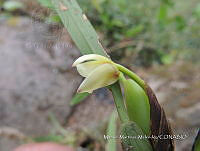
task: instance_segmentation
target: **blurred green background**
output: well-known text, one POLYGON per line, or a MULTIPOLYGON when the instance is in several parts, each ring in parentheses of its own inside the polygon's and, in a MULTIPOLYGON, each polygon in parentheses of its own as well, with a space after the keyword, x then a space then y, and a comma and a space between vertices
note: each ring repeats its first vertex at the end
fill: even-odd
POLYGON ((79 0, 80 4, 88 15, 93 24, 100 33, 103 33, 103 42, 107 48, 110 48, 111 54, 115 59, 122 59, 123 57, 128 58, 123 63, 149 66, 155 63, 160 64, 169 64, 178 58, 183 59, 190 59, 195 62, 199 61, 200 33, 200 4, 198 0, 187 1, 175 0, 126 0, 85 0, 83 1, 79 0), (131 59, 129 59, 131 55, 131 59))

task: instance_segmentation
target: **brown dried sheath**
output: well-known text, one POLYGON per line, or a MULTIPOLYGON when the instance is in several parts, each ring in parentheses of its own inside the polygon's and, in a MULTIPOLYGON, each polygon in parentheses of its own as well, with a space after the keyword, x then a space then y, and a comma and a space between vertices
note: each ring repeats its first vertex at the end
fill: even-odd
MULTIPOLYGON (((160 105, 154 93, 148 84, 146 82, 146 87, 145 87, 147 95, 149 99, 150 106, 150 110, 151 128, 151 136, 158 136, 169 135, 173 135, 170 124, 168 123, 164 110, 160 105)), ((150 141, 154 150, 155 151, 174 151, 174 143, 173 139, 159 139, 151 138, 150 141)))

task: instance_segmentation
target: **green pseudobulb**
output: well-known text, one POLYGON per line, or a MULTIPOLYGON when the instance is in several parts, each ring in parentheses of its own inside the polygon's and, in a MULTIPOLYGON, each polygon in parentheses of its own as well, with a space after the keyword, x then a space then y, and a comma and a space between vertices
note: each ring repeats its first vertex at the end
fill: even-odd
POLYGON ((144 133, 144 134, 149 135, 150 133, 150 109, 149 100, 145 92, 134 80, 130 79, 129 80, 125 80, 123 81, 125 97, 125 102, 128 114, 129 117, 131 121, 133 121, 141 128, 144 133))

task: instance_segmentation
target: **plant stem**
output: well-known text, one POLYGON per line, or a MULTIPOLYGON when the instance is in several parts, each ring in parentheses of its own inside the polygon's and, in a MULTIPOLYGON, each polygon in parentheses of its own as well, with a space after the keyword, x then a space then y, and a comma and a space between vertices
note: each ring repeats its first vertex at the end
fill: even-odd
POLYGON ((122 84, 123 83, 127 80, 126 79, 121 71, 119 78, 119 80, 122 84))
POLYGON ((143 80, 137 75, 130 70, 119 64, 115 64, 119 70, 127 75, 136 82, 145 90, 145 84, 144 80, 143 80))
POLYGON ((120 86, 118 82, 110 86, 114 99, 114 100, 119 116, 122 123, 125 123, 129 121, 129 118, 124 104, 123 99, 123 98, 120 86))

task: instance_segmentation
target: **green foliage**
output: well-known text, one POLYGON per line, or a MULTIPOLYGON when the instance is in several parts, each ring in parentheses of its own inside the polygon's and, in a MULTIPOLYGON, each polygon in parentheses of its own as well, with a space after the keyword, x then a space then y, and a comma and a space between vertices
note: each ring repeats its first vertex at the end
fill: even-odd
MULTIPOLYGON (((96 28, 102 32, 105 33, 104 37, 108 37, 104 39, 104 44, 108 47, 112 47, 119 43, 124 41, 131 40, 135 41, 135 46, 130 46, 112 51, 111 56, 115 59, 121 59, 122 57, 126 57, 125 52, 130 51, 130 50, 136 53, 138 53, 136 50, 137 45, 143 40, 145 46, 148 41, 148 46, 151 39, 150 35, 153 31, 153 25, 158 26, 158 24, 156 25, 156 18, 151 17, 156 15, 157 11, 154 7, 159 7, 159 3, 151 3, 150 1, 144 0, 140 1, 136 0, 129 0, 125 1, 121 0, 105 0, 98 3, 98 7, 93 5, 89 0, 82 1, 80 0, 81 5, 88 13, 90 19, 92 19, 92 23, 96 26, 96 28)), ((150 64, 158 58, 154 58, 148 62, 148 59, 142 59, 143 55, 138 55, 137 59, 131 61, 140 65, 145 65, 150 64), (136 60, 142 60, 144 63, 139 62, 136 60)), ((160 9, 161 11, 159 19, 165 20, 165 18, 161 18, 167 15, 166 10, 160 9)), ((151 49, 155 50, 150 53, 157 54, 161 54, 157 52, 161 49, 153 48, 151 49)), ((143 48, 139 51, 144 51, 141 53, 149 54, 149 51, 145 48, 143 48)), ((158 59, 161 57, 159 55, 158 59)))
POLYGON ((199 25, 200 21, 200 4, 196 1, 190 1, 182 3, 182 0, 171 1, 173 0, 153 0, 155 1, 147 0, 91 0, 79 0, 82 8, 86 11, 89 18, 95 27, 100 33, 104 33, 103 38, 104 45, 110 49, 112 53, 109 55, 116 60, 127 58, 124 64, 133 64, 147 66, 147 67, 155 63, 162 64, 173 62, 173 58, 170 52, 176 50, 182 57, 182 50, 188 50, 183 58, 187 57, 197 52, 199 45, 197 42, 200 38, 197 33, 199 33, 200 29, 199 25), (135 45, 124 45, 122 44, 127 41, 133 41, 135 45), (186 3, 196 4, 196 8, 191 7, 186 3), (121 45, 117 49, 113 49, 117 45, 121 45), (171 58, 170 61, 166 61, 166 58, 171 58), (194 48, 194 52, 188 51, 194 48), (185 9, 178 6, 185 6, 185 9))
MULTIPOLYGON (((177 58, 184 59, 189 59, 195 62, 198 62, 200 54, 198 50, 199 44, 200 27, 198 26, 200 23, 200 5, 199 1, 185 2, 182 4, 181 0, 171 1, 173 0, 157 0, 153 1, 149 0, 125 0, 127 1, 119 0, 78 0, 88 17, 99 32, 103 40, 103 44, 110 49, 110 55, 115 60, 126 59, 123 63, 128 65, 130 64, 141 65, 147 67, 151 66, 153 64, 168 64, 174 61, 171 51, 177 51, 177 58), (189 6, 190 2, 195 8, 189 6), (131 45, 125 43, 131 43, 131 45)), ((42 6, 51 8, 52 6, 51 0, 38 0, 42 6)), ((57 16, 47 16, 47 21, 54 23, 59 23, 60 21, 57 16)))
POLYGON ((200 18, 200 2, 196 7, 194 13, 195 16, 196 14, 196 17, 200 18))
POLYGON ((89 96, 89 93, 85 93, 87 92, 83 93, 79 93, 74 96, 71 101, 70 104, 71 105, 73 106, 78 104, 84 100, 85 98, 89 96))
MULTIPOLYGON (((87 11, 90 18, 95 26, 99 29, 104 31, 106 35, 105 36, 106 38, 107 34, 109 38, 106 40, 111 43, 114 40, 122 40, 127 37, 126 36, 126 35, 136 37, 137 33, 139 33, 143 31, 144 25, 148 23, 145 17, 141 17, 141 16, 145 16, 148 14, 140 9, 145 9, 145 8, 149 3, 145 2, 142 6, 139 1, 134 1, 134 2, 130 0, 125 1, 121 0, 106 0, 100 1, 97 3, 95 3, 95 7, 89 0, 83 1, 79 0, 81 1, 79 1, 82 7, 87 11), (133 29, 137 31, 133 32, 133 29)), ((97 1, 99 0, 94 0, 97 1)))
POLYGON ((59 16, 52 13, 47 17, 46 18, 45 20, 48 24, 61 23, 60 17, 59 16))
MULTIPOLYGON (((110 119, 108 125, 107 132, 107 136, 116 137, 117 135, 117 112, 114 110, 110 117, 110 119)), ((109 139, 108 138, 106 145, 106 151, 117 151, 117 148, 116 139, 111 139, 113 138, 109 139)))

